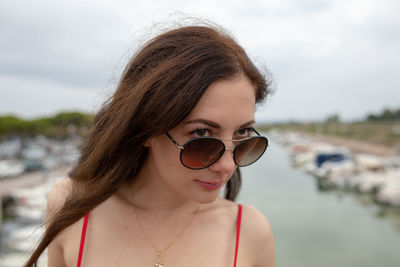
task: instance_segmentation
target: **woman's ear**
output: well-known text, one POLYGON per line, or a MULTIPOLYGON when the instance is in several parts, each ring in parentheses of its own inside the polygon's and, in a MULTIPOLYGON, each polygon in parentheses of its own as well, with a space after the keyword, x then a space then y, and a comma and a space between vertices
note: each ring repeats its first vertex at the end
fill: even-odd
POLYGON ((149 137, 144 143, 144 147, 149 147, 147 148, 151 147, 151 143, 153 139, 153 137, 149 137))

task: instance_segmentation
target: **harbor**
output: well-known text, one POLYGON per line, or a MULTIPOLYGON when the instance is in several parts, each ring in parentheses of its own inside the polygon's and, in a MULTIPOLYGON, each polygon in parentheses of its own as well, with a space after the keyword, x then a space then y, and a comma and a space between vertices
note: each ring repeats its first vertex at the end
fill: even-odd
MULTIPOLYGON (((0 267, 21 267, 26 260, 29 254, 43 234, 45 229, 44 223, 45 217, 47 197, 53 185, 61 179, 67 177, 71 168, 78 158, 81 139, 78 135, 71 135, 69 138, 58 140, 39 135, 31 138, 12 137, 0 143, 0 202, 1 206, 0 235, 0 267)), ((40 259, 39 266, 47 266, 47 257, 45 252, 40 259)))
POLYGON ((296 267, 300 266, 317 267, 335 267, 339 266, 354 267, 374 267, 378 266, 397 267, 400 261, 398 250, 400 246, 400 211, 396 208, 378 203, 374 200, 373 195, 335 189, 327 190, 319 186, 318 179, 302 169, 292 165, 290 153, 287 146, 282 145, 280 140, 271 133, 267 133, 270 143, 265 156, 252 166, 242 169, 243 187, 239 197, 238 202, 252 205, 258 208, 269 220, 273 231, 276 245, 276 267, 296 267))
MULTIPOLYGON (((400 1, 387 0, 317 1, 158 1, 62 1, 5 1, 2 6, 0 88, 0 267, 21 267, 32 254, 44 234, 48 196, 55 184, 70 175, 80 158, 82 163, 72 177, 87 186, 73 188, 77 191, 51 228, 49 236, 95 207, 115 192, 139 209, 125 209, 126 201, 110 201, 99 214, 106 219, 85 231, 87 257, 80 257, 78 238, 75 257, 71 240, 80 234, 80 229, 64 232, 68 238, 61 240, 63 253, 54 253, 50 263, 65 261, 66 265, 105 265, 152 265, 154 249, 158 252, 157 265, 222 265, 217 262, 233 262, 226 266, 258 265, 274 267, 400 267, 400 79, 398 79, 400 30, 400 1), (254 225, 238 246, 231 242, 224 243, 223 230, 229 231, 226 209, 196 214, 190 222, 192 203, 174 201, 203 197, 184 179, 192 177, 203 189, 220 190, 235 166, 240 166, 241 180, 234 178, 230 192, 244 208, 241 220, 231 219, 238 226, 254 225), (267 233, 261 223, 253 222, 246 205, 253 206, 267 218, 272 230, 267 233), (119 187, 119 180, 128 181, 137 175, 139 179, 128 188, 119 187), (218 246, 222 253, 210 249, 219 242, 233 248, 218 246), (195 226, 208 213, 212 219, 195 226), (107 216, 116 210, 120 216, 107 216), (225 223, 220 229, 214 222, 225 223)), ((37 260, 34 255, 27 266, 48 267, 48 253, 46 248, 37 260)))
MULTIPOLYGON (((243 186, 237 202, 255 206, 269 219, 274 233, 277 253, 277 267, 292 266, 331 266, 372 267, 376 266, 395 267, 400 261, 397 249, 400 245, 400 211, 395 202, 389 204, 378 200, 379 189, 386 183, 386 179, 381 178, 381 184, 371 186, 375 190, 364 192, 347 186, 356 184, 348 182, 354 180, 354 169, 349 168, 347 158, 358 158, 352 151, 343 147, 332 147, 327 143, 316 145, 314 140, 307 141, 315 151, 340 151, 342 156, 331 157, 337 160, 320 163, 325 169, 316 169, 316 160, 319 154, 308 155, 304 154, 311 149, 300 148, 299 144, 304 144, 306 137, 292 133, 272 132, 265 133, 271 141, 265 156, 253 166, 242 168, 243 186), (346 165, 338 167, 338 163, 346 165)), ((60 179, 68 175, 69 165, 49 171, 28 172, 20 176, 1 180, 2 199, 8 201, 7 219, 3 221, 1 236, 0 267, 21 266, 44 231, 44 219, 47 195, 52 186, 60 179)), ((378 157, 382 162, 378 164, 368 157, 360 160, 367 172, 380 173, 382 166, 396 171, 395 159, 390 165, 385 158, 378 157)), ((46 253, 40 257, 39 266, 47 266, 46 253)), ((363 174, 358 163, 358 175, 363 174)))
MULTIPOLYGON (((63 166, 50 171, 38 171, 30 173, 26 173, 18 177, 4 179, 0 181, 1 195, 3 215, 3 219, 0 225, 1 236, 0 257, 0 267, 20 267, 26 260, 29 254, 43 234, 45 228, 44 223, 47 197, 53 185, 63 178, 67 177, 69 171, 72 166, 63 166)), ((47 258, 45 253, 39 261, 39 266, 47 266, 47 258)))
POLYGON ((270 134, 287 149, 292 166, 298 168, 315 177, 321 190, 338 190, 366 194, 370 195, 377 203, 395 208, 400 208, 400 156, 393 153, 389 150, 386 151, 380 147, 360 142, 346 141, 350 144, 339 142, 334 138, 317 138, 304 134, 291 132, 271 131, 270 134))

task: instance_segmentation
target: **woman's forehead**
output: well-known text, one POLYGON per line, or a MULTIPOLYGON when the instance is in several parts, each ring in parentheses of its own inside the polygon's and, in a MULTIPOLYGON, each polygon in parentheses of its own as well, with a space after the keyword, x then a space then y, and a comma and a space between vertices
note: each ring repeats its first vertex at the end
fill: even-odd
POLYGON ((241 124, 254 120, 255 102, 255 89, 248 79, 241 76, 227 80, 220 80, 211 84, 194 108, 184 121, 184 122, 198 120, 208 120, 219 124, 234 123, 241 124))

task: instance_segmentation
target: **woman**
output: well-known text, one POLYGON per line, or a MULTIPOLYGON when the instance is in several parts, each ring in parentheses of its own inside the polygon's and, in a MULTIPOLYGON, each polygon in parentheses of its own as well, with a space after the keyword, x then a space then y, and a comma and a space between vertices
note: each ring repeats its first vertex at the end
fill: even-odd
POLYGON ((152 39, 131 59, 123 74, 116 92, 97 115, 87 143, 84 147, 78 164, 67 178, 55 185, 49 196, 45 236, 25 266, 33 266, 44 249, 48 246, 48 259, 50 267, 97 266, 256 266, 269 267, 274 266, 274 244, 270 227, 264 216, 253 207, 236 205, 233 201, 238 193, 241 182, 238 166, 246 166, 256 161, 263 153, 267 146, 267 139, 259 135, 254 129, 254 116, 255 104, 263 101, 269 91, 269 85, 238 44, 221 30, 210 26, 189 26, 171 30, 152 39), (219 198, 219 192, 225 184, 225 199, 219 198))

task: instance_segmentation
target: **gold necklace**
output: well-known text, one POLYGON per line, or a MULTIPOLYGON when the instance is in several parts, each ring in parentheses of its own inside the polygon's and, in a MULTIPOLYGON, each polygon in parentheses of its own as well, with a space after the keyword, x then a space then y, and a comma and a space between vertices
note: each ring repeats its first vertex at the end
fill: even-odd
POLYGON ((133 208, 134 215, 136 218, 140 229, 147 242, 157 251, 157 260, 155 264, 154 263, 154 267, 164 267, 164 258, 163 256, 165 251, 171 247, 174 243, 190 226, 194 221, 197 216, 200 209, 200 205, 197 209, 195 214, 190 222, 183 228, 181 232, 180 231, 173 240, 163 249, 158 249, 153 240, 146 234, 138 216, 137 215, 134 202, 133 200, 133 196, 132 194, 131 204, 133 208))

